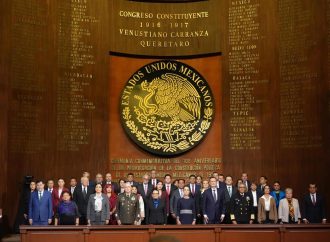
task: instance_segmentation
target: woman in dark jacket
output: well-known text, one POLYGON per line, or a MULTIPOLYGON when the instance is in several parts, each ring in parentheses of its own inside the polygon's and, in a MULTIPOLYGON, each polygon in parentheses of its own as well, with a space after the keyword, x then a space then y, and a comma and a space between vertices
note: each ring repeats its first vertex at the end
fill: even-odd
POLYGON ((165 225, 166 223, 167 218, 166 211, 166 206, 165 199, 161 199, 159 196, 159 192, 157 189, 153 189, 151 196, 152 195, 151 199, 147 200, 146 204, 145 217, 146 224, 161 225, 165 225))
POLYGON ((181 225, 182 224, 190 224, 195 225, 196 223, 196 208, 194 199, 191 197, 190 196, 190 189, 187 185, 183 190, 183 197, 179 199, 178 203, 177 204, 177 208, 178 214, 176 220, 177 218, 177 224, 181 225))
POLYGON ((80 217, 77 205, 74 201, 71 201, 71 196, 69 192, 65 190, 62 194, 62 200, 59 204, 57 208, 57 211, 55 215, 55 225, 79 225, 79 217, 80 217))

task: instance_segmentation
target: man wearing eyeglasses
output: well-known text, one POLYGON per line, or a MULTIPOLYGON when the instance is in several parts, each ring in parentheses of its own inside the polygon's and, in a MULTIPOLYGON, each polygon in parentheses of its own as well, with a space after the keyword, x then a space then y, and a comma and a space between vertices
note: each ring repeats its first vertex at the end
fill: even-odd
POLYGON ((255 216, 253 212, 253 198, 244 191, 246 191, 246 187, 244 184, 240 184, 238 190, 236 194, 232 196, 230 204, 230 218, 233 224, 252 224, 255 218, 255 216))

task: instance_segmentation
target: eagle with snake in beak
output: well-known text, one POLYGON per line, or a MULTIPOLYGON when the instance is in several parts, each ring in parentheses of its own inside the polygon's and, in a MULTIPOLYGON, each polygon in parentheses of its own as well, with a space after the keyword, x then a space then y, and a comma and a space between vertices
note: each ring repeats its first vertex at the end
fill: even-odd
POLYGON ((139 100, 139 106, 143 111, 145 116, 158 115, 164 118, 168 117, 173 121, 193 121, 200 118, 201 114, 201 98, 195 87, 185 78, 179 75, 172 73, 161 74, 161 77, 154 78, 151 82, 143 81, 141 85, 141 89, 149 93, 143 98, 135 94, 135 98, 139 100))

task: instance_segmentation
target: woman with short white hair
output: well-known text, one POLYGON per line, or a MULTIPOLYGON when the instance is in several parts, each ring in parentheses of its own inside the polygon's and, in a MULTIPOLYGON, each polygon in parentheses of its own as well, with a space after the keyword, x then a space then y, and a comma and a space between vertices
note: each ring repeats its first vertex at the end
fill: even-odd
POLYGON ((300 212, 299 203, 297 199, 293 198, 293 191, 290 187, 285 190, 286 195, 284 199, 280 200, 279 208, 278 209, 278 215, 279 219, 282 225, 284 223, 289 224, 296 223, 300 224, 301 216, 300 212))

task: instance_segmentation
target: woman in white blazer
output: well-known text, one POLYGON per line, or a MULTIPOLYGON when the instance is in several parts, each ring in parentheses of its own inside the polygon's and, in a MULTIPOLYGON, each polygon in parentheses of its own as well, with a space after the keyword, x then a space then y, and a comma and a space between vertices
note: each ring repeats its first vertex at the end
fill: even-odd
POLYGON ((293 198, 292 194, 293 192, 294 191, 290 188, 285 189, 286 196, 284 199, 280 200, 280 202, 278 210, 278 217, 282 224, 285 223, 296 223, 300 224, 301 216, 300 212, 299 203, 297 199, 293 198))

